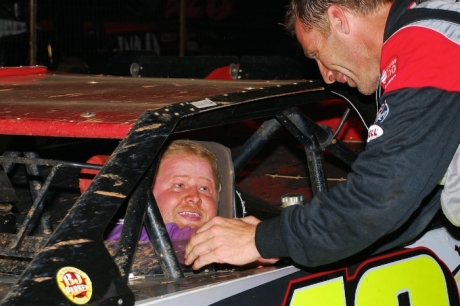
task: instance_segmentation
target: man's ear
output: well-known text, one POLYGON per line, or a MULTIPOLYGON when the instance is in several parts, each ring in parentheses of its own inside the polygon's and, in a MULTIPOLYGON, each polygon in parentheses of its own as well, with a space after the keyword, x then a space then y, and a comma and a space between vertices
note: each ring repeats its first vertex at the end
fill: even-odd
POLYGON ((327 10, 327 14, 330 24, 332 32, 333 31, 338 31, 344 34, 349 34, 350 30, 350 26, 348 18, 349 16, 341 6, 337 5, 331 5, 327 10))

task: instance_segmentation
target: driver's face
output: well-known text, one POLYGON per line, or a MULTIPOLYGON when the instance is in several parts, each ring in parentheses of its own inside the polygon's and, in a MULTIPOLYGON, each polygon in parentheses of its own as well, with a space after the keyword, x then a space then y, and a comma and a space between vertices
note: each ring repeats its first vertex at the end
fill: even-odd
POLYGON ((379 76, 379 59, 375 60, 370 53, 366 51, 366 47, 362 43, 359 38, 351 35, 343 35, 332 29, 330 35, 327 37, 316 29, 306 30, 298 18, 295 26, 297 38, 301 45, 306 56, 316 60, 323 79, 328 85, 336 81, 347 84, 352 87, 357 87, 360 92, 367 95, 371 94, 375 91, 379 76))
POLYGON ((217 210, 218 193, 215 187, 215 181, 212 168, 209 162, 196 156, 182 155, 176 155, 169 158, 162 160, 154 183, 153 192, 163 219, 165 224, 167 223, 174 222, 181 228, 188 226, 196 228, 201 226, 212 218, 216 216, 217 210))

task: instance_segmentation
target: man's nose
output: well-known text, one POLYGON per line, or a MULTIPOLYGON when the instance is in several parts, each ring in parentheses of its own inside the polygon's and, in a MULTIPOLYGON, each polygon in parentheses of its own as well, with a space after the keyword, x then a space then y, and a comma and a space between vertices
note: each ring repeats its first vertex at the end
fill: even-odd
POLYGON ((189 187, 187 190, 186 201, 189 203, 195 204, 199 204, 201 203, 201 199, 200 194, 197 188, 195 187, 189 187))
POLYGON ((334 83, 335 82, 335 78, 331 70, 327 69, 322 63, 318 61, 318 64, 320 72, 325 83, 330 84, 334 83))

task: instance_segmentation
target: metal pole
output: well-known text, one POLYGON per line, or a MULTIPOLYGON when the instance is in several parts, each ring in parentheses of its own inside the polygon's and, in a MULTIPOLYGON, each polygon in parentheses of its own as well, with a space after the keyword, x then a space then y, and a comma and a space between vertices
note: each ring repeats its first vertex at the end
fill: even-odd
POLYGON ((36 29, 37 27, 36 22, 37 24, 37 0, 30 0, 30 22, 29 26, 30 34, 30 39, 29 43, 30 51, 30 60, 29 65, 33 66, 37 64, 36 56, 37 52, 37 33, 36 29))
POLYGON ((264 122, 257 130, 245 143, 232 158, 233 158, 235 173, 238 173, 259 151, 271 138, 271 137, 275 133, 280 129, 281 125, 276 119, 272 119, 264 122))
POLYGON ((303 114, 299 112, 296 108, 291 108, 276 115, 277 119, 291 132, 304 147, 307 157, 307 161, 310 177, 312 190, 314 195, 327 190, 327 180, 325 172, 324 161, 320 144, 312 123, 304 119, 303 114))

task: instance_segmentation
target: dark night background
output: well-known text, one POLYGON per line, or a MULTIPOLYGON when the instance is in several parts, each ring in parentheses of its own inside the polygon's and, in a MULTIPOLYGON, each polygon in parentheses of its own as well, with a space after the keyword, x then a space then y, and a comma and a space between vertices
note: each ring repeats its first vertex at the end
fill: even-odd
MULTIPOLYGON (((120 53, 146 50, 160 56, 179 56, 179 14, 180 0, 37 0, 37 64, 46 66, 51 70, 82 72, 89 72, 120 53)), ((261 0, 186 0, 186 33, 185 56, 284 56, 294 58, 307 63, 308 69, 315 70, 315 64, 305 59, 295 38, 286 31, 282 25, 288 0, 269 1, 261 0)), ((29 64, 29 0, 2 0, 0 5, 0 66, 16 66, 29 64), (1 31, 6 26, 18 28, 17 24, 28 30, 12 35, 1 31), (17 23, 11 25, 12 20, 17 23)))

